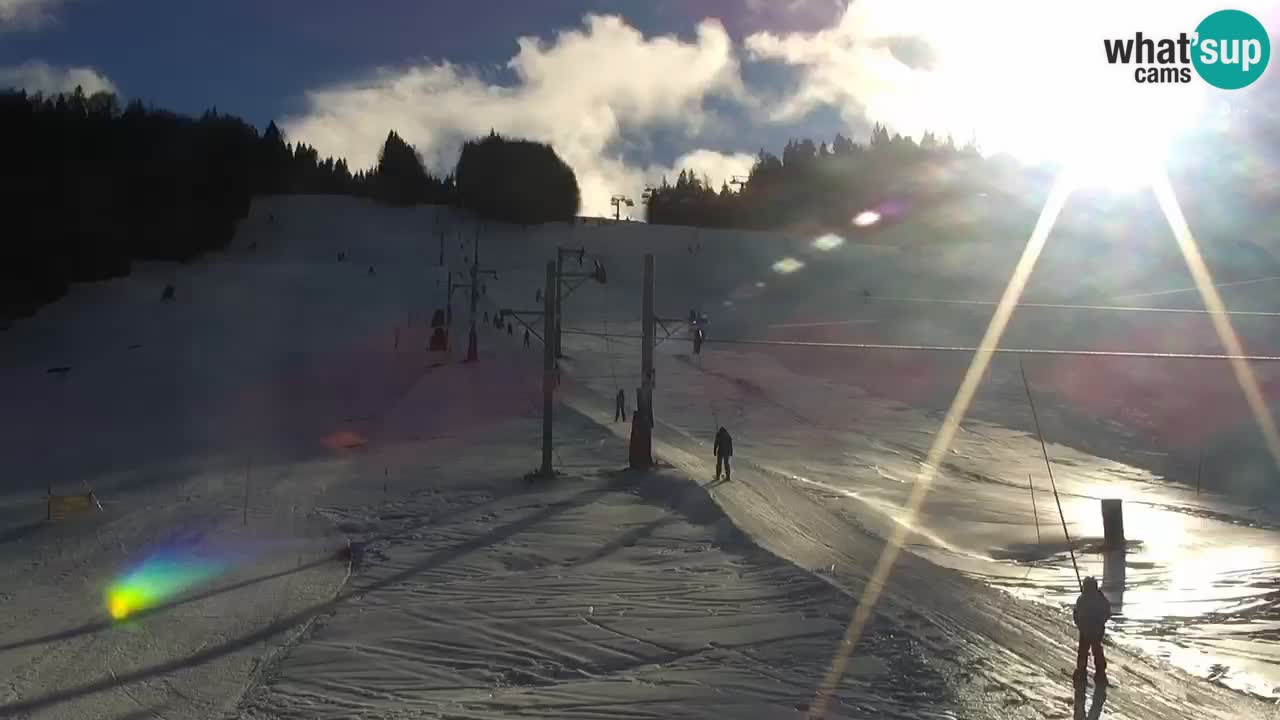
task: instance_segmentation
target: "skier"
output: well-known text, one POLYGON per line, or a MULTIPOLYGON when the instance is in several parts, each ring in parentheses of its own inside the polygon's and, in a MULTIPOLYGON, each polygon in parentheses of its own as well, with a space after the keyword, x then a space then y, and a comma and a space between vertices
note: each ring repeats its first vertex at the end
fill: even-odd
POLYGON ((376 275, 376 273, 373 266, 371 264, 369 267, 368 265, 367 275, 371 277, 376 275))
POLYGON ((513 336, 513 323, 508 322, 506 326, 508 336, 513 336))
POLYGON ((447 335, 443 326, 437 326, 434 330, 429 345, 429 351, 445 351, 448 347, 448 340, 447 335))
POLYGON ((726 482, 731 480, 730 458, 733 454, 733 440, 725 427, 721 426, 715 436, 713 451, 716 457, 715 481, 719 481, 722 468, 724 472, 726 482))
POLYGON ((542 303, 542 291, 540 288, 535 291, 535 303, 542 303))
POLYGON ((703 329, 699 327, 695 331, 693 339, 693 349, 695 354, 700 354, 705 337, 703 329))
POLYGON ((530 348, 530 333, 527 328, 524 333, 523 344, 524 348, 526 349, 530 348))
POLYGON ((616 422, 620 420, 624 422, 626 421, 625 399, 625 392, 620 388, 616 396, 615 421, 616 422))
POLYGON ((490 321, 489 317, 489 313, 485 310, 483 318, 483 323, 487 325, 490 321))
POLYGON ((1106 663, 1103 653, 1102 642, 1106 623, 1112 612, 1109 600, 1102 594, 1094 577, 1090 576, 1084 579, 1080 595, 1076 602, 1073 612, 1073 619, 1079 631, 1077 662, 1074 678, 1075 684, 1082 686, 1086 682, 1089 653, 1093 654, 1095 669, 1095 683, 1104 684, 1108 681, 1105 674, 1106 663))

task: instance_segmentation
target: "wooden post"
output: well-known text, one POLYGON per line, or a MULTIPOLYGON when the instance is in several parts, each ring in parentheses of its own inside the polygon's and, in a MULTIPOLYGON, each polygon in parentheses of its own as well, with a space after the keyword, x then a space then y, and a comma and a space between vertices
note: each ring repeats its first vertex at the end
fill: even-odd
MULTIPOLYGON (((552 466, 553 400, 553 388, 556 365, 555 349, 552 335, 555 322, 556 301, 552 293, 545 293, 544 298, 544 356, 542 460, 540 473, 543 477, 550 478, 554 476, 554 471, 552 466)), ((556 264, 548 260, 546 267, 546 287, 551 288, 556 276, 556 264)))
POLYGON ((555 313, 557 320, 553 327, 554 333, 553 345, 556 358, 562 358, 562 339, 561 332, 562 328, 559 319, 562 310, 561 291, 561 281, 563 274, 563 254, 560 248, 557 248, 557 256, 555 264, 555 275, 553 284, 547 286, 554 289, 555 307, 555 313))
POLYGON ((652 396, 654 373, 653 349, 656 322, 654 308, 654 255, 645 254, 642 318, 643 337, 642 342, 642 370, 641 383, 637 393, 637 402, 633 417, 629 457, 631 469, 649 469, 652 465, 652 396))
POLYGON ((1124 530, 1122 500, 1118 499, 1102 499, 1101 504, 1104 532, 1104 550, 1116 550, 1124 548, 1126 543, 1124 530))
POLYGON ((470 323, 468 339, 468 347, 465 362, 478 362, 478 347, 476 325, 476 318, 478 298, 479 245, 480 231, 478 222, 475 229, 474 252, 473 263, 471 267, 470 302, 470 323))

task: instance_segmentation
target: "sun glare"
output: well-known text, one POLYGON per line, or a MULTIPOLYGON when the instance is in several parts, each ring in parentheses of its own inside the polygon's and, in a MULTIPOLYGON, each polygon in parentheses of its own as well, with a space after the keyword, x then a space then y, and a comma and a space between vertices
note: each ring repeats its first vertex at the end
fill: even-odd
POLYGON ((1120 121, 1113 120, 1106 128, 1090 122, 1080 122, 1080 131, 1072 137, 1064 137, 1056 155, 1076 187, 1108 189, 1114 191, 1130 191, 1150 188, 1164 169, 1170 147, 1180 130, 1177 121, 1160 117, 1146 116, 1120 121))
POLYGON ((1080 12, 1074 5, 1050 8, 1038 3, 1001 3, 1001 19, 1011 27, 1050 28, 1054 31, 1001 34, 999 42, 987 42, 990 19, 965 5, 930 4, 930 13, 923 18, 906 3, 872 2, 860 11, 884 27, 880 32, 889 35, 909 26, 928 39, 933 52, 929 67, 901 71, 893 93, 864 100, 877 119, 918 136, 926 130, 953 136, 958 143, 972 137, 984 154, 1007 154, 1025 163, 1048 165, 1068 171, 1079 187, 1124 190, 1147 188, 1165 163, 1174 140, 1203 121, 1204 83, 1139 83, 1131 67, 1110 64, 1103 53, 1103 38, 1131 36, 1138 29, 1154 37, 1192 28, 1204 14, 1201 6, 1188 0, 1169 0, 1157 11, 1142 3, 1112 4, 1107 13, 1080 12))

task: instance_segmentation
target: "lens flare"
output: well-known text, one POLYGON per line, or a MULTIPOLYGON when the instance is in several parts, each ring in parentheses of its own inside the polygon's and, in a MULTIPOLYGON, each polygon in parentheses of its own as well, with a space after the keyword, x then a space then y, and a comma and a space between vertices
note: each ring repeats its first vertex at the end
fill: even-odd
MULTIPOLYGON (((935 436, 904 509, 904 519, 914 522, 978 388, 1051 231, 1074 186, 1073 178, 1061 173, 1055 182, 976 352, 973 357, 940 428, 935 436)), ((858 602, 844 636, 811 706, 809 717, 821 719, 849 665, 853 650, 858 644, 907 538, 908 526, 899 524, 889 537, 858 602)))
POLYGON ((828 233, 816 238, 812 243, 815 248, 822 251, 829 251, 837 249, 844 244, 845 240, 841 237, 832 233, 828 233))
POLYGON ((223 565, 197 556, 190 552, 166 551, 152 555, 136 568, 110 585, 106 594, 107 611, 114 620, 120 621, 170 600, 187 590, 214 577, 222 572, 223 565))
POLYGON ((861 212, 853 218, 853 224, 859 227, 867 227, 875 224, 879 221, 881 217, 879 213, 873 210, 866 210, 861 212))
POLYGON ((796 272, 805 266, 804 262, 791 257, 786 257, 774 263, 771 269, 780 274, 790 274, 796 272))

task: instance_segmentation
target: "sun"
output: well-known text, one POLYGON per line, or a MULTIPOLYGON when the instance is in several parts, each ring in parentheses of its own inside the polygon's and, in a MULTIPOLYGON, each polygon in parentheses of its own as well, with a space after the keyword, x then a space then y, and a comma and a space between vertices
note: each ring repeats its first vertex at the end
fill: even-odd
POLYGON ((1132 36, 1137 28, 1153 36, 1175 35, 1203 17, 1202 10, 1188 0, 1169 0, 1156 11, 1143 4, 1110 3, 1103 12, 1082 12, 1075 4, 1050 9, 1039 3, 999 4, 1000 15, 1007 27, 1035 28, 1040 31, 1008 33, 994 31, 987 15, 961 4, 924 15, 901 4, 867 0, 892 20, 895 33, 925 36, 934 52, 930 67, 899 72, 882 96, 864 101, 888 124, 921 130, 932 128, 959 138, 974 137, 983 155, 1006 154, 1030 165, 1063 169, 1077 187, 1125 192, 1150 187, 1166 165, 1177 140, 1205 121, 1205 89, 1202 83, 1154 83, 1138 81, 1133 68, 1109 63, 1103 51, 1104 38, 1132 36))
POLYGON ((1123 193, 1148 189, 1163 170, 1172 144, 1172 131, 1152 128, 1146 135, 1137 131, 1125 132, 1103 132, 1079 135, 1076 142, 1067 142, 1058 160, 1073 188, 1100 189, 1123 193))

